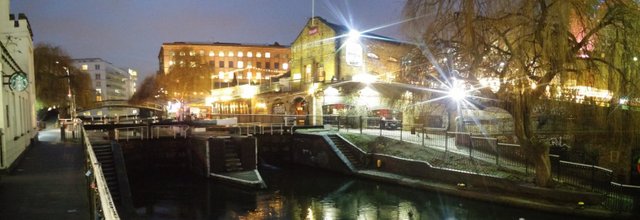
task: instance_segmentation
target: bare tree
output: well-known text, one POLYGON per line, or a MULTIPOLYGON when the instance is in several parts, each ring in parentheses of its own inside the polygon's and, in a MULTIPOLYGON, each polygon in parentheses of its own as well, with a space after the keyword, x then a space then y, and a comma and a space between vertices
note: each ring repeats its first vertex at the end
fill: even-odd
POLYGON ((582 78, 591 76, 620 79, 620 85, 608 85, 616 88, 612 101, 629 94, 631 86, 627 69, 623 63, 624 57, 638 52, 638 40, 619 37, 624 36, 637 36, 639 29, 636 23, 640 17, 636 1, 626 0, 431 0, 408 0, 404 10, 407 17, 415 19, 407 25, 410 36, 415 39, 423 55, 438 71, 439 78, 444 82, 453 77, 474 83, 484 78, 497 78, 500 83, 499 89, 493 91, 488 88, 481 89, 482 96, 496 100, 483 103, 503 107, 513 115, 515 124, 514 129, 519 142, 536 164, 536 185, 549 186, 551 174, 548 145, 542 143, 535 134, 534 109, 545 98, 549 88, 575 86, 582 78), (622 52, 609 50, 614 45, 625 48, 622 52))

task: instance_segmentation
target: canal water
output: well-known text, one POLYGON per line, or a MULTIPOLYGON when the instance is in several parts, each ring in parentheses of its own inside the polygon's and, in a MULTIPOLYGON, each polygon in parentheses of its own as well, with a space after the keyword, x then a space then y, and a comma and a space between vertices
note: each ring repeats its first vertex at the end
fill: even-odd
POLYGON ((527 210, 479 201, 443 195, 436 192, 425 191, 350 177, 317 169, 304 167, 280 169, 274 168, 260 170, 268 186, 267 190, 255 190, 236 187, 198 177, 179 171, 149 172, 142 174, 131 175, 131 188, 136 212, 140 219, 517 219, 564 219, 568 218, 532 210, 527 210))

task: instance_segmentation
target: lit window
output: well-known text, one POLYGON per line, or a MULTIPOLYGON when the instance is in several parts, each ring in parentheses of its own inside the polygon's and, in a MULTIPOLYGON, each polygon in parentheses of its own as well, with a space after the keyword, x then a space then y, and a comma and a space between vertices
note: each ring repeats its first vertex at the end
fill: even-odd
POLYGON ((224 72, 223 71, 219 71, 218 76, 219 79, 223 79, 224 77, 224 72))
POLYGON ((270 52, 266 52, 265 54, 265 58, 270 58, 271 56, 270 52))
POLYGON ((185 66, 185 62, 184 61, 180 61, 179 63, 180 67, 184 67, 185 66))
POLYGON ((189 54, 191 56, 195 56, 196 55, 195 51, 190 51, 189 54))
POLYGON ((194 61, 190 61, 190 67, 194 68, 195 66, 196 68, 196 62, 194 61))
POLYGON ((247 57, 253 57, 253 53, 251 52, 247 52, 247 57))
POLYGON ((252 63, 249 61, 247 64, 247 68, 252 68, 252 63))
POLYGON ((182 51, 178 54, 181 56, 185 56, 187 54, 183 51, 182 51))
POLYGON ((205 54, 204 50, 200 50, 199 53, 200 56, 204 56, 205 54))
POLYGON ((234 52, 230 51, 229 50, 228 55, 229 57, 233 57, 234 56, 234 52))
POLYGON ((243 57, 243 52, 242 51, 238 51, 237 53, 237 57, 243 57))
POLYGON ((247 72, 247 79, 251 80, 252 78, 252 72, 247 72))
POLYGON ((175 56, 175 52, 173 51, 171 51, 170 54, 170 56, 175 56))
POLYGON ((215 55, 214 51, 210 51, 209 54, 210 57, 214 57, 215 55))
POLYGON ((306 69, 305 67, 306 71, 307 74, 311 73, 311 65, 306 65, 306 69))
POLYGON ((219 51, 218 56, 220 57, 224 57, 225 55, 223 51, 219 51))
POLYGON ((96 89, 96 93, 101 94, 101 89, 96 89))
POLYGON ((88 70, 88 65, 87 64, 83 64, 82 66, 82 70, 88 70))
POLYGON ((171 60, 170 62, 169 60, 169 66, 171 66, 175 64, 175 61, 171 60))
MULTIPOLYGON (((101 100, 102 102, 102 97, 100 96, 96 96, 96 101, 100 102, 101 100)), ((101 110, 99 113, 98 111, 98 115, 102 115, 102 114, 101 110)))
POLYGON ((257 57, 259 58, 263 56, 262 55, 260 52, 257 52, 256 54, 256 58, 257 57))
POLYGON ((283 63, 282 65, 282 69, 287 70, 289 66, 288 67, 288 63, 283 63))
POLYGON ((115 89, 115 93, 119 93, 121 92, 117 89, 115 89))
POLYGON ((257 72, 256 75, 256 79, 261 79, 261 72, 257 72))
POLYGON ((238 61, 237 63, 237 67, 240 68, 244 68, 244 64, 243 61, 238 61))
POLYGON ((377 55, 373 53, 367 53, 367 56, 370 58, 375 59, 379 59, 378 55, 377 55))
POLYGON ((237 78, 238 79, 243 79, 242 75, 238 75, 237 78))

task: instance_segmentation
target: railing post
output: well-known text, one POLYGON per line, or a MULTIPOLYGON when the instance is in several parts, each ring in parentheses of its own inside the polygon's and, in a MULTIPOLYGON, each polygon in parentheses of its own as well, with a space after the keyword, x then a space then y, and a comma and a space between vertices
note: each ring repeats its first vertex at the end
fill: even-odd
POLYGON ((363 132, 363 123, 362 118, 364 117, 360 116, 359 115, 359 120, 360 134, 364 133, 363 132))
POLYGON ((591 180, 590 178, 591 185, 591 189, 593 192, 594 188, 594 184, 595 170, 594 164, 592 164, 591 167, 591 180))
POLYGON ((445 133, 445 156, 448 151, 448 131, 443 132, 445 133))
POLYGON ((340 116, 337 116, 337 123, 338 133, 340 130, 340 116))
POLYGON ((382 119, 380 119, 379 127, 380 131, 379 129, 380 132, 380 135, 378 136, 382 136, 382 131, 383 123, 382 119))
POLYGON ((499 164, 499 148, 496 140, 495 150, 496 148, 496 164, 499 168, 500 165, 499 164))

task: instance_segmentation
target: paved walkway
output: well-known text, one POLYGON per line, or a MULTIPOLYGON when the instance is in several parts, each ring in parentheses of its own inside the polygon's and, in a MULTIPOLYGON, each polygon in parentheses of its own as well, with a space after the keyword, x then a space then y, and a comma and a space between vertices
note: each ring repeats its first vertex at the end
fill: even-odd
POLYGON ((89 219, 89 201, 84 178, 84 151, 80 143, 60 142, 60 134, 58 129, 51 129, 40 132, 39 136, 40 142, 25 153, 24 157, 12 174, 3 176, 0 180, 0 219, 89 219))

